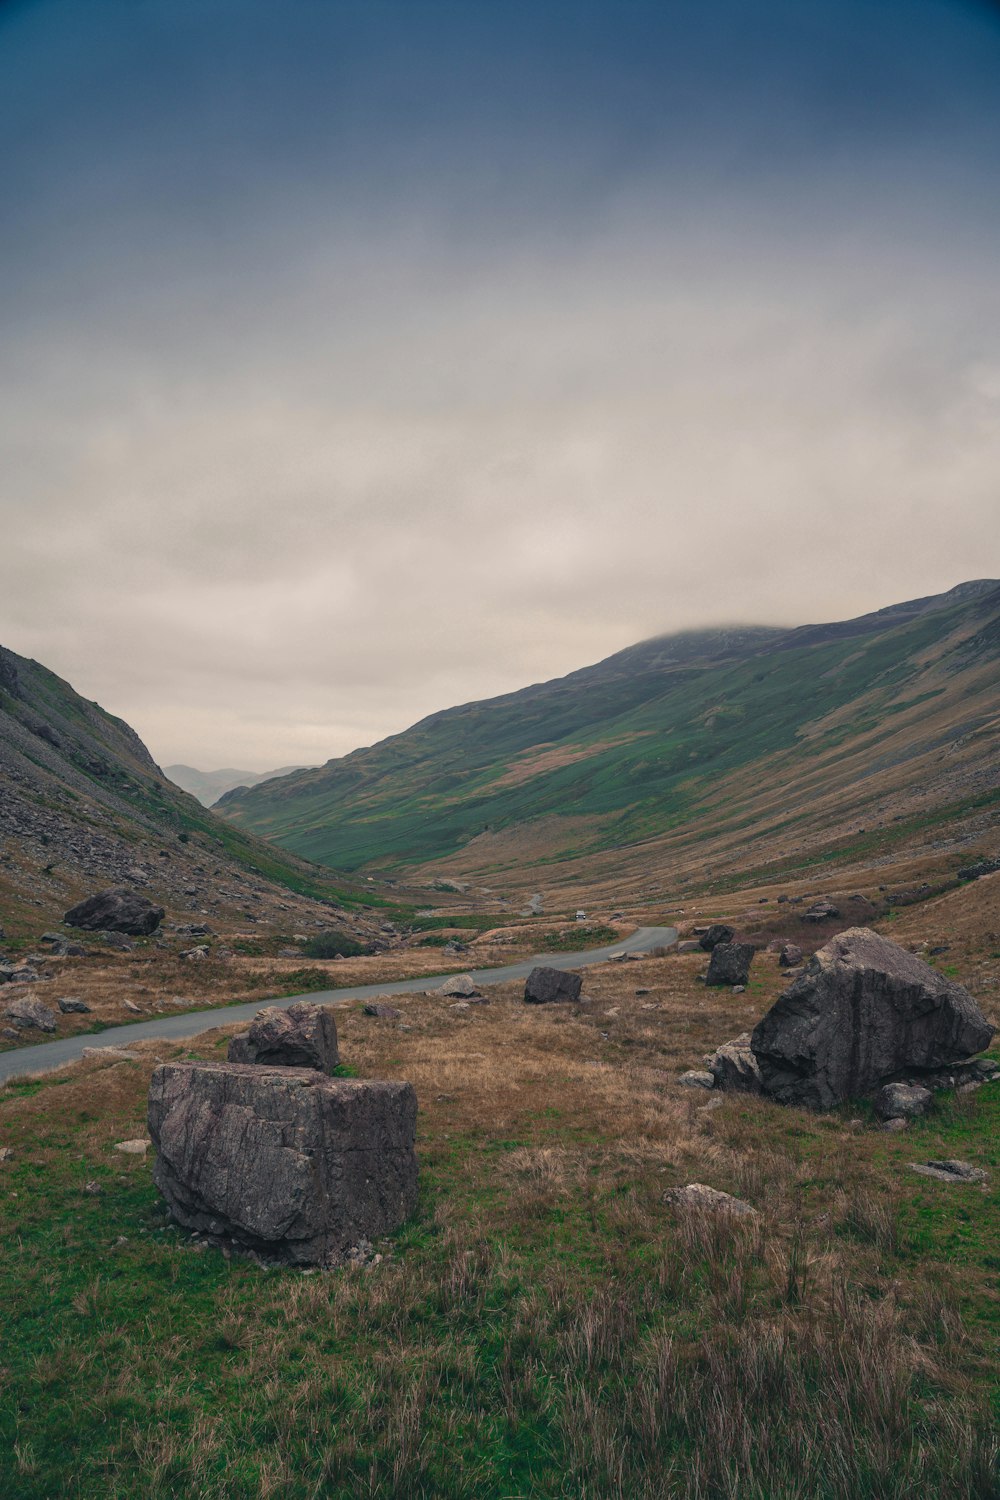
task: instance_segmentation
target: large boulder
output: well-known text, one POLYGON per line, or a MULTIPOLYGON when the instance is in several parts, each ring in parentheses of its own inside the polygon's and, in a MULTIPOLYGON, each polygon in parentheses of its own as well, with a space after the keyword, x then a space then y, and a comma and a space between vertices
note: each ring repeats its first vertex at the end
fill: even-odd
POLYGON ((339 1062, 338 1038, 333 1010, 301 1000, 285 1008, 273 1006, 260 1010, 247 1032, 231 1038, 228 1050, 229 1062, 312 1069, 331 1075, 339 1062))
POLYGON ((525 1003, 540 1004, 563 1001, 574 1002, 579 998, 582 987, 582 978, 577 974, 546 966, 536 966, 530 973, 525 983, 524 999, 525 1003))
POLYGON ((404 1082, 331 1079, 314 1070, 263 1067, 223 1063, 165 1063, 154 1070, 149 1091, 148 1126, 157 1154, 153 1176, 177 1221, 222 1243, 232 1242, 267 1259, 295 1264, 333 1263, 355 1246, 393 1230, 416 1209, 417 1163, 414 1149, 417 1105, 412 1085, 404 1082))
POLYGON ((734 930, 731 926, 721 923, 717 923, 709 926, 699 939, 699 947, 706 952, 710 952, 720 944, 728 944, 732 942, 734 935, 734 930))
POLYGON ((755 951, 753 945, 729 942, 724 942, 715 945, 711 952, 709 967, 705 981, 708 986, 727 986, 746 985, 755 951))
POLYGON ((825 1110, 847 1099, 869 1096, 884 1083, 924 1070, 938 1070, 967 1059, 987 1046, 994 1034, 971 994, 904 949, 864 927, 841 932, 819 951, 752 1032, 752 1050, 757 1060, 764 1092, 782 1103, 825 1110))
POLYGON ((164 916, 164 908, 155 905, 145 896, 124 888, 114 888, 85 899, 66 912, 63 920, 68 925, 85 930, 115 932, 138 936, 148 936, 155 932, 164 916))

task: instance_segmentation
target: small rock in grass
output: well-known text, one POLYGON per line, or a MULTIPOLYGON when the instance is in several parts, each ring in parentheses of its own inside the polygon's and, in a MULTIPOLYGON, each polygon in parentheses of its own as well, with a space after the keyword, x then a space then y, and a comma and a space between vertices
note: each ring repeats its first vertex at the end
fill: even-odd
POLYGON ((56 1031, 57 1018, 55 1012, 40 1000, 27 996, 14 999, 5 1009, 5 1015, 17 1030, 36 1029, 49 1033, 56 1031))
POLYGON ((83 1192, 90 1196, 100 1196, 103 1192, 103 1187, 97 1180, 88 1180, 84 1185, 83 1192))
POLYGON ((478 993, 476 984, 470 975, 462 974, 447 978, 440 987, 438 993, 443 996, 461 999, 468 999, 478 993))
POLYGON ((135 1014, 143 1014, 142 1008, 132 1000, 126 998, 123 1002, 125 1008, 135 1014))
POLYGON ((898 1116, 886 1119, 880 1123, 880 1129, 886 1132, 899 1132, 908 1129, 910 1124, 910 1119, 906 1117, 898 1116))
POLYGON ((758 1211, 747 1202, 722 1191, 700 1183, 692 1183, 683 1188, 677 1189, 666 1195, 667 1200, 685 1207, 725 1212, 738 1216, 757 1216, 758 1211))
POLYGON ((391 1005, 371 1001, 363 1006, 363 1015, 383 1019, 398 1019, 401 1012, 391 1005))
POLYGON ((97 1057, 115 1061, 130 1060, 138 1060, 139 1054, 131 1050, 108 1046, 103 1047, 97 1046, 83 1047, 82 1058, 88 1058, 97 1057))
POLYGON ((59 1010, 63 1013, 77 1013, 86 1014, 91 1013, 91 1007, 84 1001, 77 997, 62 997, 57 1000, 59 1010))
POLYGON ((986 1180, 987 1172, 969 1163, 953 1159, 933 1160, 924 1163, 911 1163, 911 1169, 922 1175, 942 1181, 954 1183, 963 1183, 980 1182, 986 1180))
POLYGON ((880 1088, 874 1098, 874 1109, 879 1118, 886 1121, 897 1118, 914 1119, 927 1114, 933 1103, 932 1091, 920 1085, 912 1085, 897 1082, 887 1084, 880 1088))
POLYGON ((741 994, 746 992, 746 985, 742 984, 733 985, 732 993, 737 994, 741 994))
POLYGON ((135 1155, 145 1155, 148 1149, 150 1143, 148 1139, 144 1138, 136 1138, 116 1143, 114 1149, 124 1154, 135 1155))
POLYGON ((685 1087, 709 1090, 715 1087, 715 1079, 713 1074, 706 1070, 688 1070, 679 1077, 679 1083, 685 1087))

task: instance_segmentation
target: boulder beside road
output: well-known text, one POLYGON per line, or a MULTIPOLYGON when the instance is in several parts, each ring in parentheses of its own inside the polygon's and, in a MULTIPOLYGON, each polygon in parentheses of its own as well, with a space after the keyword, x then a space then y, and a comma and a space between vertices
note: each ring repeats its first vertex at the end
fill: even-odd
POLYGON ((536 966, 529 975, 525 983, 524 1003, 541 1004, 557 1002, 574 1002, 579 998, 582 988, 582 977, 574 973, 546 966, 536 966))
POLYGON ((338 1036, 333 1010, 305 1000, 284 1008, 272 1006, 261 1010, 254 1019, 248 1031, 232 1038, 228 1050, 228 1061, 247 1064, 313 1069, 331 1075, 339 1062, 338 1036))
POLYGON ((417 1103, 410 1083, 329 1078, 314 1069, 277 1068, 221 1063, 165 1063, 154 1070, 149 1091, 148 1126, 157 1153, 153 1177, 180 1224, 274 1261, 305 1265, 335 1262, 360 1243, 392 1231, 416 1209, 417 1163, 414 1147, 417 1103))
POLYGON ((165 914, 164 910, 139 893, 123 888, 115 888, 94 895, 78 903, 66 912, 63 920, 66 924, 83 930, 115 932, 136 936, 148 936, 156 931, 165 914))

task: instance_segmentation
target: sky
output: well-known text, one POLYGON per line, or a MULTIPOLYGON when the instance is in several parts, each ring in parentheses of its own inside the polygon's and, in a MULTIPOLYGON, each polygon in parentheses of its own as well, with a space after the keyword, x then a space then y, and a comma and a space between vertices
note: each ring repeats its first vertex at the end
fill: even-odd
POLYGON ((725 622, 798 623, 841 618, 1000 572, 1000 7, 966 0, 172 0, 10 0, 0 6, 0 643, 43 662, 138 730, 159 762, 261 770, 345 754, 442 708, 566 673, 651 635, 725 622))

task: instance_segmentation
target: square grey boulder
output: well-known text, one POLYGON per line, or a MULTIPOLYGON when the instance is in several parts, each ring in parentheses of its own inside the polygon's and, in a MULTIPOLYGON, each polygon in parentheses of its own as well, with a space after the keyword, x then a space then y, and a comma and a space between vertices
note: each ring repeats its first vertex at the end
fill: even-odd
POLYGON ((536 966, 530 973, 525 983, 524 1003, 541 1004, 556 1002, 576 1002, 582 990, 582 978, 577 974, 546 966, 536 966))
POLYGON ((149 1131, 157 1153, 153 1176, 175 1217, 182 1225, 276 1261, 297 1264, 335 1263, 357 1244, 392 1231, 415 1211, 417 1196, 417 1162, 414 1148, 417 1104, 413 1086, 404 1082, 329 1078, 315 1070, 222 1063, 164 1063, 153 1072, 148 1101, 149 1131))

